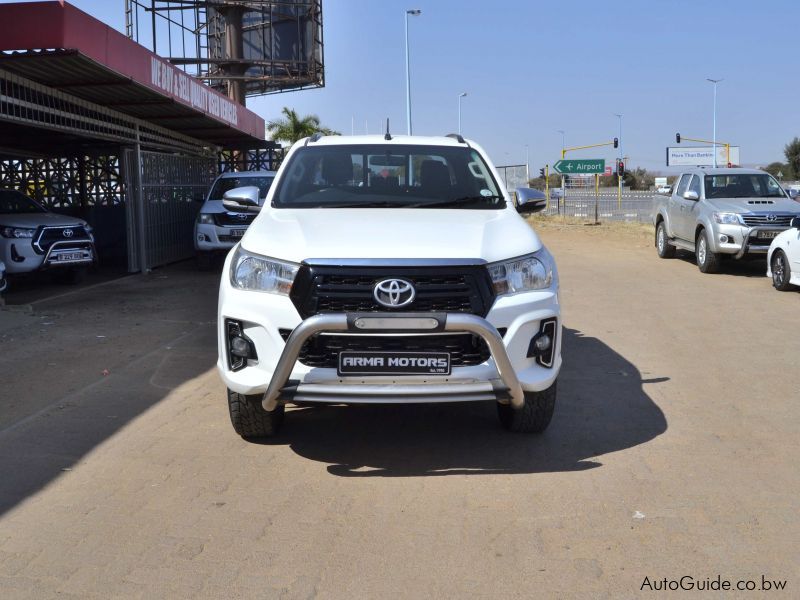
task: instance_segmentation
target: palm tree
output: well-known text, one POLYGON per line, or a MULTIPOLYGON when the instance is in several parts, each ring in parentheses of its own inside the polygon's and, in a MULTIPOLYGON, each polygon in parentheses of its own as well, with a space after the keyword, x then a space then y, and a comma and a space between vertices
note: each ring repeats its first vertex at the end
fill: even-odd
POLYGON ((281 111, 284 117, 268 122, 267 129, 271 134, 273 140, 287 142, 291 144, 305 137, 307 137, 317 132, 321 132, 325 135, 340 135, 340 133, 322 126, 319 117, 313 114, 300 118, 295 110, 285 107, 281 111))

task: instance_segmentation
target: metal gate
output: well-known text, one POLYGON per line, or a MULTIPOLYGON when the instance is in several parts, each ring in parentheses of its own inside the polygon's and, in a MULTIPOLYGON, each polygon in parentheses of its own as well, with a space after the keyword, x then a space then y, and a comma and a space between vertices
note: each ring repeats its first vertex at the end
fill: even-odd
POLYGON ((138 152, 134 149, 125 149, 124 158, 127 203, 128 251, 128 270, 146 272, 156 267, 192 257, 194 253, 193 233, 194 223, 207 191, 217 172, 216 158, 143 151, 138 152), (141 166, 137 170, 137 155, 141 166))

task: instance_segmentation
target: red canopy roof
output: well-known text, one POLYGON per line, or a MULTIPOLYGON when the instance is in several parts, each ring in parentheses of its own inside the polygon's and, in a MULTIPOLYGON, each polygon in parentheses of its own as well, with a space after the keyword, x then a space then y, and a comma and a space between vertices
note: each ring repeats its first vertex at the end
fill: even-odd
POLYGON ((0 52, 0 68, 87 100, 213 144, 245 143, 250 139, 264 140, 264 119, 195 79, 157 55, 110 27, 66 2, 49 1, 0 4, 0 52))

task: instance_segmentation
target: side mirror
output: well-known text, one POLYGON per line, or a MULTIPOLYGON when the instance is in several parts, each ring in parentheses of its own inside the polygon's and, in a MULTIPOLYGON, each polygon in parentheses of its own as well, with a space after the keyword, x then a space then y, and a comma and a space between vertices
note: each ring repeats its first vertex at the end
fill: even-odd
POLYGON ((790 222, 790 227, 800 229, 800 217, 794 217, 790 222))
POLYGON ((693 191, 689 190, 691 191, 687 191, 683 194, 683 198, 684 198, 691 201, 695 201, 699 200, 699 196, 697 192, 693 191))
POLYGON ((545 194, 538 190, 530 188, 517 188, 516 192, 517 200, 516 209, 519 214, 529 214, 539 212, 545 209, 547 202, 545 194))
POLYGON ((788 196, 792 199, 797 199, 798 195, 800 195, 800 190, 792 188, 787 190, 788 196))
POLYGON ((259 200, 259 188, 256 186, 246 186, 229 190, 223 194, 223 206, 228 210, 234 212, 257 213, 262 209, 259 200))

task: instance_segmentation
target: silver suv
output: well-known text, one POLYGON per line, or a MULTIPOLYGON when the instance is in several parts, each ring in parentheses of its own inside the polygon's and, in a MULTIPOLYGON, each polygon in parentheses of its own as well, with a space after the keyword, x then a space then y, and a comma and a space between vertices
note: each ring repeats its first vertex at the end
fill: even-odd
POLYGON ((51 212, 27 196, 15 190, 0 189, 0 261, 5 263, 6 274, 18 274, 44 269, 52 269, 59 279, 70 282, 80 278, 86 268, 96 261, 96 251, 91 227, 81 219, 51 212))
POLYGON ((682 172, 670 195, 654 195, 655 244, 660 258, 672 258, 677 248, 695 252, 698 268, 705 273, 718 272, 723 256, 731 256, 738 259, 749 255, 766 254, 773 239, 788 228, 792 219, 800 214, 800 204, 790 199, 775 178, 761 170, 732 168, 698 169, 682 172))
POLYGON ((222 203, 224 193, 235 188, 254 186, 259 187, 259 197, 262 204, 275 177, 276 171, 250 171, 248 172, 230 172, 221 174, 215 181, 197 217, 195 225, 195 246, 199 268, 207 268, 211 266, 214 254, 227 253, 243 236, 247 228, 257 215, 252 212, 235 212, 227 210, 222 203))

